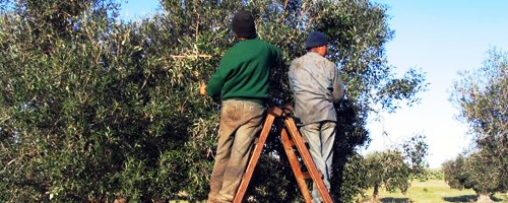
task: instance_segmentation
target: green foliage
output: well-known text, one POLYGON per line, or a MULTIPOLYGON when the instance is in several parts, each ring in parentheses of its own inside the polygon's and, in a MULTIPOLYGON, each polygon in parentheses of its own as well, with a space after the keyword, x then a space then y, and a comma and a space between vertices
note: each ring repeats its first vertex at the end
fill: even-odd
POLYGON ((470 126, 470 134, 474 135, 474 139, 479 146, 492 151, 496 150, 500 153, 506 153, 508 150, 508 136, 506 132, 508 125, 507 110, 508 92, 505 87, 508 85, 508 53, 493 49, 489 51, 489 56, 484 62, 484 66, 480 68, 460 73, 460 80, 456 81, 454 85, 454 90, 451 100, 458 106, 461 111, 460 118, 464 119, 470 126), (481 75, 484 77, 477 77, 481 75))
POLYGON ((410 167, 413 174, 424 174, 426 170, 427 166, 426 159, 425 159, 428 154, 428 144, 425 142, 426 136, 419 134, 416 135, 409 138, 411 139, 405 141, 402 145, 403 155, 407 161, 410 167))
POLYGON ((345 100, 340 104, 337 118, 336 137, 334 148, 334 157, 332 169, 332 180, 331 195, 342 202, 349 202, 364 189, 367 182, 361 174, 359 169, 364 166, 356 161, 363 160, 356 156, 356 147, 369 143, 368 131, 364 127, 365 120, 362 120, 360 115, 358 106, 354 106, 349 100, 345 100))
POLYGON ((3 192, 0 192, 0 201, 3 202, 7 202, 9 198, 9 196, 7 192, 5 192, 6 190, 6 186, 4 182, 3 184, 3 180, 1 184, 0 182, 0 190, 3 192))
MULTIPOLYGON (((466 189, 462 190, 453 189, 443 180, 429 180, 424 182, 418 181, 413 181, 411 185, 406 194, 398 193, 389 193, 384 191, 380 191, 380 198, 381 202, 395 203, 398 202, 429 202, 435 203, 440 202, 459 202, 463 203, 470 202, 485 202, 476 200, 481 200, 473 190, 466 189)), ((496 194, 491 197, 492 202, 506 202, 506 194, 496 194)))
POLYGON ((271 156, 264 156, 260 161, 254 173, 254 177, 251 182, 246 194, 246 202, 301 202, 303 199, 294 179, 293 173, 288 160, 284 158, 279 159, 271 156))
POLYGON ((460 73, 460 80, 455 82, 451 100, 460 110, 460 118, 467 122, 470 128, 469 134, 473 136, 473 140, 475 143, 474 153, 466 157, 459 157, 455 161, 450 162, 445 165, 449 171, 460 171, 461 176, 456 176, 448 174, 451 187, 459 187, 472 188, 480 192, 488 192, 505 191, 508 187, 508 159, 506 158, 508 154, 508 91, 506 90, 508 85, 508 53, 493 49, 489 51, 489 56, 484 62, 483 67, 471 71, 467 71, 460 73))
POLYGON ((415 94, 426 89, 425 75, 419 71, 411 68, 402 78, 394 78, 391 72, 394 68, 388 64, 384 55, 384 44, 392 39, 394 32, 389 29, 387 22, 388 17, 386 13, 388 7, 363 0, 357 1, 339 1, 339 3, 331 1, 325 1, 316 4, 309 15, 315 18, 311 22, 315 25, 306 25, 325 32, 330 38, 334 46, 330 48, 331 55, 328 57, 341 65, 341 70, 344 74, 345 78, 343 78, 348 86, 348 94, 357 104, 361 109, 366 108, 361 113, 369 112, 368 108, 373 108, 372 104, 380 104, 385 111, 392 112, 399 108, 398 102, 405 99, 409 105, 416 103, 418 99, 415 94))
MULTIPOLYGON (((201 200, 206 197, 218 126, 218 109, 213 100, 197 95, 197 87, 214 72, 224 51, 232 45, 233 38, 229 29, 231 17, 235 10, 242 8, 252 11, 256 17, 259 37, 282 48, 285 64, 304 53, 303 44, 307 31, 320 30, 326 32, 332 40, 330 59, 340 65, 344 80, 348 87, 348 100, 341 104, 336 148, 333 191, 334 198, 347 202, 367 184, 353 169, 346 167, 346 163, 356 159, 355 152, 357 147, 367 144, 369 139, 365 124, 367 117, 373 106, 381 104, 389 111, 396 110, 399 99, 414 103, 415 94, 425 88, 423 75, 412 70, 402 78, 395 78, 383 54, 383 44, 393 36, 386 23, 386 8, 363 0, 330 2, 296 1, 180 1, 166 0, 161 2, 167 13, 137 22, 118 22, 111 18, 117 4, 110 1, 79 1, 74 3, 55 1, 27 1, 14 2, 14 9, 3 10, 0 22, 0 177, 0 199, 9 202, 70 202, 111 201, 124 198, 129 202, 165 201, 169 199, 201 200)), ((286 160, 272 158, 282 154, 280 140, 272 135, 246 197, 258 202, 299 201, 300 196, 286 160)), ((272 72, 272 105, 281 105, 289 100, 286 79, 287 65, 279 65, 272 72)), ((275 125, 273 131, 276 135, 279 128, 275 125)))
POLYGON ((437 180, 444 180, 444 173, 442 169, 432 169, 426 168, 424 172, 422 174, 416 175, 416 179, 417 179, 420 181, 437 180))
POLYGON ((360 155, 356 155, 351 157, 345 167, 344 183, 352 186, 341 190, 343 199, 340 201, 349 202, 368 189, 373 189, 373 198, 377 200, 381 187, 391 193, 399 190, 404 194, 410 186, 411 181, 416 178, 425 174, 425 158, 427 155, 427 145, 425 142, 425 136, 421 135, 415 135, 401 145, 400 149, 396 148, 380 152, 376 152, 368 154, 364 157, 360 155))
POLYGON ((408 189, 409 185, 410 169, 408 165, 404 163, 404 158, 400 152, 395 150, 390 150, 379 153, 376 153, 369 155, 365 158, 365 162, 367 170, 367 176, 365 177, 366 181, 370 182, 370 186, 374 188, 374 195, 377 196, 378 194, 378 189, 383 186, 387 191, 391 192, 395 192, 396 189, 400 189, 403 193, 408 189))
MULTIPOLYGON (((462 189, 464 188, 466 182, 467 176, 466 172, 465 159, 463 156, 459 155, 455 160, 443 163, 443 171, 445 175, 445 179, 448 184, 451 188, 462 189)), ((470 187, 474 186, 468 184, 469 188, 470 187)))
POLYGON ((381 152, 376 152, 365 156, 357 155, 351 157, 346 165, 344 170, 343 183, 345 185, 350 185, 350 187, 341 188, 341 202, 354 202, 360 193, 363 197, 365 191, 372 188, 373 190, 373 198, 378 199, 379 189, 384 188, 390 192, 394 192, 398 189, 404 193, 409 187, 411 176, 411 171, 408 164, 405 163, 401 152, 396 150, 389 150, 381 152))
POLYGON ((506 192, 508 188, 504 187, 505 183, 499 177, 503 175, 503 170, 497 167, 501 162, 506 161, 505 158, 496 157, 492 157, 484 151, 480 151, 469 155, 465 157, 461 155, 454 160, 447 161, 443 165, 443 171, 445 176, 445 180, 451 188, 460 189, 473 189, 477 194, 490 195, 499 192, 506 192))
POLYGON ((58 34, 62 34, 67 33, 71 30, 73 25, 77 21, 76 17, 80 16, 84 12, 92 10, 96 12, 116 11, 119 5, 113 1, 109 0, 81 0, 67 1, 49 0, 45 1, 35 0, 20 0, 10 3, 15 4, 16 12, 25 18, 29 18, 32 25, 36 28, 40 28, 43 26, 49 26, 51 30, 58 34), (38 23, 45 23, 45 25, 37 24, 38 23))
MULTIPOLYGON (((2 54, 2 113, 2 128, 7 131, 4 143, 10 146, 1 152, 8 164, 2 176, 6 181, 12 200, 18 202, 43 202, 52 197, 54 201, 86 201, 90 198, 111 199, 127 196, 131 202, 145 201, 152 198, 173 198, 181 191, 191 191, 189 199, 202 198, 207 184, 206 176, 210 167, 210 155, 217 124, 217 117, 210 101, 205 101, 194 92, 200 80, 193 67, 211 69, 216 65, 217 59, 211 59, 206 62, 194 59, 177 60, 157 55, 149 55, 150 51, 158 51, 163 56, 169 56, 169 50, 151 50, 146 42, 149 36, 142 26, 112 24, 107 19, 100 16, 84 16, 78 30, 71 33, 74 40, 68 41, 66 37, 55 37, 49 41, 53 50, 49 56, 37 46, 29 47, 35 35, 30 32, 30 26, 15 28, 21 29, 18 35, 8 35, 6 31, 2 37, 6 42, 2 48, 8 54, 2 54)), ((14 25, 8 23, 5 29, 17 26, 18 20, 5 15, 4 22, 12 21, 14 25)))

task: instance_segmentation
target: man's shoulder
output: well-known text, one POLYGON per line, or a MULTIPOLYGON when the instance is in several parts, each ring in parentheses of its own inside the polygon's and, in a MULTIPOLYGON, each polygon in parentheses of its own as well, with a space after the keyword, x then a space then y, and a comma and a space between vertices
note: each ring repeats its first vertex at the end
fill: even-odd
POLYGON ((276 45, 265 40, 260 38, 253 38, 255 39, 250 39, 250 42, 263 45, 266 46, 268 46, 275 49, 279 49, 276 45))
POLYGON ((255 38, 252 40, 255 40, 257 42, 266 44, 272 46, 273 46, 275 45, 263 39, 259 38, 255 38))
POLYGON ((235 45, 231 47, 225 51, 222 57, 222 61, 229 60, 233 58, 237 58, 238 56, 241 52, 238 48, 237 46, 236 48, 236 43, 235 45))
POLYGON ((327 66, 328 65, 333 65, 333 62, 332 62, 325 58, 317 54, 309 53, 307 53, 303 55, 299 57, 298 57, 291 62, 295 63, 310 62, 325 62, 327 66))
POLYGON ((258 38, 253 38, 255 39, 251 39, 246 43, 242 43, 244 44, 240 47, 242 48, 235 48, 238 50, 235 50, 243 53, 241 54, 245 54, 246 49, 252 50, 253 48, 263 50, 268 50, 268 51, 277 55, 281 55, 281 49, 275 45, 262 39, 258 38))
POLYGON ((297 68, 297 66, 301 65, 302 61, 305 61, 305 57, 304 57, 305 55, 298 57, 294 59, 291 61, 291 65, 290 68, 297 68))
POLYGON ((308 52, 304 54, 299 57, 298 57, 293 61, 301 61, 299 62, 307 61, 311 61, 320 60, 323 58, 321 57, 317 57, 315 56, 320 56, 311 52, 308 52))
POLYGON ((280 55, 281 49, 279 47, 274 44, 271 43, 261 39, 259 39, 260 43, 262 43, 270 49, 279 53, 280 55))
POLYGON ((336 64, 328 59, 327 58, 323 58, 327 67, 335 68, 336 66, 336 64))

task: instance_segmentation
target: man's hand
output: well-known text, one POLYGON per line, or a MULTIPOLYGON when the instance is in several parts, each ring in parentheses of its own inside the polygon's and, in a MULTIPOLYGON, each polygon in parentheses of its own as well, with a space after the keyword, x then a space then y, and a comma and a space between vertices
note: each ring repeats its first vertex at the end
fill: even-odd
POLYGON ((282 108, 282 109, 285 114, 289 114, 293 111, 293 107, 291 103, 289 103, 285 104, 282 108))
POLYGON ((202 83, 200 87, 199 88, 199 92, 202 96, 206 96, 207 92, 206 94, 206 89, 207 85, 203 83, 202 83))

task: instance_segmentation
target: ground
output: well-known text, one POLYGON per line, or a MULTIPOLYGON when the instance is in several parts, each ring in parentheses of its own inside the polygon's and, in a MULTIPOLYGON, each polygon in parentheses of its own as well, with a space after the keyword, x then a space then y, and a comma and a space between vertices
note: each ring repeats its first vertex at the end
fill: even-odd
MULTIPOLYGON (((380 189, 379 199, 379 203, 470 203, 476 201, 476 193, 472 190, 460 190, 452 189, 442 180, 429 180, 424 182, 414 181, 405 195, 399 192, 390 193, 380 189)), ((490 198, 497 203, 508 203, 508 193, 506 194, 497 194, 490 198)), ((171 201, 168 203, 188 203, 185 201, 171 201)), ((362 202, 366 202, 370 197, 365 197, 362 202)), ((365 194, 372 194, 372 190, 368 190, 365 194)))
MULTIPOLYGON (((460 190, 452 189, 442 180, 429 180, 424 182, 414 181, 409 189, 405 195, 399 192, 393 193, 389 193, 380 189, 379 201, 383 203, 446 203, 450 202, 457 203, 467 203, 476 201, 476 193, 472 190, 460 190)), ((508 194, 497 194, 490 198, 495 202, 508 203, 508 194)), ((366 194, 371 194, 368 190, 366 194)))

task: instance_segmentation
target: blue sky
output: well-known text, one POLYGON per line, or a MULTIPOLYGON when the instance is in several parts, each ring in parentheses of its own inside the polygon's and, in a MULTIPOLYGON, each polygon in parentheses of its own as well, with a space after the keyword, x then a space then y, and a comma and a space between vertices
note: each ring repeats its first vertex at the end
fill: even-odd
POLYGON ((426 135, 430 153, 428 160, 430 167, 437 168, 445 161, 453 158, 467 147, 470 142, 470 137, 466 136, 467 125, 455 119, 459 112, 448 100, 454 80, 458 79, 457 71, 481 67, 483 62, 487 57, 486 52, 493 46, 508 52, 508 1, 502 0, 447 0, 376 0, 375 2, 391 6, 387 13, 391 16, 389 23, 391 28, 395 30, 395 38, 386 45, 387 56, 390 63, 398 68, 398 72, 402 73, 410 67, 419 67, 427 73, 427 80, 430 84, 427 92, 420 94, 422 101, 419 105, 409 108, 405 108, 392 115, 384 114, 384 129, 389 133, 388 137, 381 135, 383 126, 379 123, 370 123, 369 127, 373 141, 367 151, 382 150, 392 143, 398 143, 409 135, 420 133, 426 135))
MULTIPOLYGON (((394 144, 398 144, 413 134, 420 133, 426 135, 430 154, 427 159, 431 168, 439 168, 444 161, 452 159, 468 146, 470 138, 466 136, 467 125, 455 119, 459 112, 448 100, 454 79, 458 79, 457 71, 481 67, 483 61, 487 56, 486 52, 493 46, 508 52, 508 0, 375 0, 374 2, 389 5, 388 15, 392 16, 389 22, 391 29, 395 30, 395 38, 386 45, 386 51, 389 63, 397 67, 396 72, 402 75, 409 67, 418 67, 427 73, 428 91, 419 94, 423 101, 418 105, 404 108, 393 114, 382 113, 383 123, 377 122, 370 122, 368 126, 371 133, 372 142, 369 147, 364 153, 385 149, 394 144), (388 136, 382 135, 382 128, 387 132, 388 136)), ((121 12, 122 18, 134 18, 150 16, 159 6, 159 0, 139 0, 125 3, 121 12)))
POLYGON ((120 13, 120 17, 123 19, 134 19, 146 17, 153 15, 153 13, 157 11, 161 8, 159 0, 118 0, 122 3, 122 7, 120 13))

